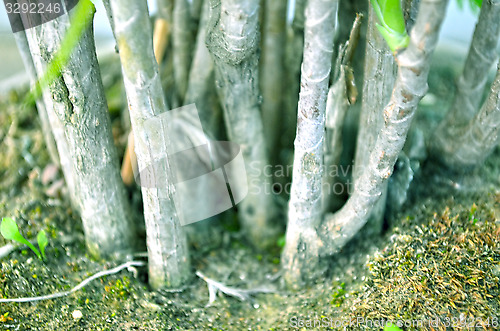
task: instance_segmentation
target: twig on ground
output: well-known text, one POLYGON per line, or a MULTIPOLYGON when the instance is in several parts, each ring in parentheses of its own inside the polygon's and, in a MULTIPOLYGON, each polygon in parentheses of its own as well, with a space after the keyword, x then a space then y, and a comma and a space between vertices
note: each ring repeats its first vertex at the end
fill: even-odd
POLYGON ((92 281, 102 277, 110 275, 115 274, 126 268, 130 268, 134 267, 145 266, 147 263, 140 261, 129 261, 118 266, 110 270, 101 271, 86 279, 81 282, 70 290, 62 292, 54 293, 49 295, 33 297, 18 298, 6 299, 0 299, 0 303, 4 303, 19 302, 17 303, 32 302, 53 299, 62 297, 67 296, 81 289, 85 286, 92 281))
POLYGON ((275 293, 275 290, 267 288, 262 287, 251 289, 240 289, 232 287, 227 286, 221 283, 209 278, 204 275, 199 271, 196 271, 196 275, 202 279, 207 283, 209 292, 209 302, 206 306, 210 306, 216 299, 217 292, 220 291, 227 295, 229 295, 237 298, 241 301, 252 301, 250 296, 254 294, 263 293, 275 293))

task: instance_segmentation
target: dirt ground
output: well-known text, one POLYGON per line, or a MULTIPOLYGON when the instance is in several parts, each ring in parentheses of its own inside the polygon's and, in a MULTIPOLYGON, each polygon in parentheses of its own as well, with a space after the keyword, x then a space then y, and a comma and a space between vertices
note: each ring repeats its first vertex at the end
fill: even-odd
MULTIPOLYGON (((500 151, 498 148, 482 167, 465 174, 450 174, 434 169, 431 163, 422 163, 416 168, 407 199, 400 208, 392 208, 387 220, 387 229, 380 238, 365 238, 362 234, 332 259, 329 273, 308 288, 295 293, 286 289, 280 277, 280 242, 269 252, 257 252, 247 244, 231 210, 210 221, 221 239, 211 245, 192 245, 193 279, 186 287, 172 291, 151 292, 147 284, 147 267, 130 268, 98 279, 66 297, 30 303, 0 303, 0 329, 11 330, 259 330, 291 330, 318 327, 325 329, 380 329, 377 324, 389 320, 428 323, 402 326, 402 329, 495 329, 500 323, 500 151), (225 294, 219 291, 212 304, 206 280, 194 275, 195 271, 230 288, 225 294), (233 294, 242 294, 242 301, 233 294)), ((86 254, 81 222, 69 203, 60 172, 54 169, 47 154, 35 109, 20 106, 23 91, 13 91, 0 104, 0 217, 14 217, 26 238, 33 239, 41 228, 48 233, 47 262, 42 262, 27 248, 18 248, 1 259, 0 284, 0 299, 39 296, 68 290, 95 273, 115 267, 118 263, 91 260, 86 254)), ((438 62, 430 77, 431 94, 424 100, 415 124, 419 128, 431 128, 439 121, 450 98, 455 70, 438 62)), ((125 142, 119 104, 111 107, 115 138, 121 151, 125 142)), ((140 195, 137 189, 130 189, 130 195, 140 223, 140 195)), ((425 137, 430 133, 430 129, 421 129, 425 137)), ((0 237, 0 247, 9 243, 0 237)), ((140 252, 134 259, 145 261, 140 252)))

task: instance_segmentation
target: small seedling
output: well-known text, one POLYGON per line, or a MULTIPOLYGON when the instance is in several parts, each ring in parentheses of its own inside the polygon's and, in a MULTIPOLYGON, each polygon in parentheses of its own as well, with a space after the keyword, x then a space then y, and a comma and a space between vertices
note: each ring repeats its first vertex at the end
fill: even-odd
POLYGON ((389 323, 390 324, 386 324, 384 328, 384 331, 403 331, 400 328, 393 324, 389 323))
POLYGON ((0 227, 0 232, 5 239, 15 241, 19 243, 27 245, 37 256, 41 261, 46 259, 45 251, 48 241, 44 230, 40 231, 37 236, 37 240, 40 251, 31 243, 22 236, 15 221, 11 218, 3 218, 0 227))
POLYGON ((387 43, 392 52, 395 53, 407 47, 409 43, 409 37, 406 31, 405 22, 400 2, 399 0, 370 0, 372 6, 380 24, 376 24, 377 28, 387 43))
POLYGON ((43 260, 46 260, 45 249, 48 244, 48 240, 47 238, 44 230, 42 230, 38 233, 37 238, 37 240, 43 260))

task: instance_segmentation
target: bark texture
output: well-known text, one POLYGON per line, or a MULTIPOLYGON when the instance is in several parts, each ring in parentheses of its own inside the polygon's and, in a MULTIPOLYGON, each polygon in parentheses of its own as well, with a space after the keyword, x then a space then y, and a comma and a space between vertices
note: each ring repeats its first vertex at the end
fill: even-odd
MULTIPOLYGON (((396 78, 397 70, 393 55, 383 38, 376 27, 377 19, 372 6, 370 6, 369 11, 366 42, 364 73, 364 78, 361 109, 354 162, 353 175, 353 180, 354 186, 359 185, 360 178, 363 173, 365 168, 369 166, 371 152, 384 121, 383 109, 390 99, 393 86, 396 78)), ((367 225, 367 234, 379 234, 382 228, 383 219, 387 194, 387 184, 384 184, 381 197, 373 210, 367 225)))
POLYGON ((446 165, 450 165, 454 168, 470 169, 475 166, 482 164, 485 160, 499 143, 500 117, 500 65, 497 69, 496 77, 491 87, 489 95, 487 99, 476 116, 472 119, 469 122, 460 132, 454 135, 452 140, 448 141, 441 151, 440 158, 446 165))
POLYGON ((185 104, 196 104, 201 123, 205 132, 212 138, 217 138, 220 129, 219 124, 221 121, 221 116, 220 107, 214 106, 216 96, 214 84, 215 78, 214 64, 211 56, 206 44, 207 27, 210 13, 210 7, 209 0, 205 0, 203 5, 192 65, 189 77, 189 82, 185 100, 185 104))
POLYGON ((274 163, 279 161, 279 155, 280 139, 282 135, 282 105, 284 85, 284 65, 286 16, 287 0, 265 0, 262 50, 260 83, 263 101, 262 104, 262 113, 265 137, 269 147, 270 155, 270 160, 274 163))
POLYGON ((304 28, 306 0, 295 0, 294 16, 290 27, 287 33, 285 60, 286 72, 288 84, 286 86, 284 92, 286 100, 285 101, 284 131, 281 145, 287 148, 292 148, 296 132, 298 99, 300 90, 300 77, 301 65, 303 57, 304 43, 304 28))
POLYGON ((326 111, 324 155, 323 189, 322 200, 322 211, 327 213, 330 209, 332 199, 334 195, 334 186, 336 182, 336 176, 331 175, 339 163, 342 151, 342 133, 343 125, 346 113, 349 107, 349 103, 347 97, 345 67, 341 66, 339 76, 333 85, 329 89, 326 106, 326 111))
MULTIPOLYGON (((68 143, 65 136, 63 124, 56 115, 54 111, 56 106, 55 102, 52 97, 53 94, 50 88, 42 91, 43 106, 45 107, 50 125, 50 128, 55 141, 59 158, 61 169, 63 173, 70 198, 72 207, 78 212, 80 207, 79 203, 77 184, 73 176, 73 172, 68 143)), ((47 52, 55 52, 55 49, 46 49, 45 56, 42 58, 40 46, 37 46, 37 40, 34 34, 36 29, 41 29, 37 27, 27 31, 26 36, 28 43, 30 45, 31 58, 36 71, 37 76, 44 73, 49 58, 47 52)))
POLYGON ((192 46, 194 42, 192 30, 192 21, 189 0, 174 0, 172 36, 173 45, 174 53, 173 51, 174 74, 177 97, 179 104, 182 104, 186 93, 188 83, 189 71, 192 59, 192 46))
MULTIPOLYGON (((477 112, 482 98, 485 85, 488 77, 488 73, 498 57, 497 51, 496 51, 500 37, 500 0, 484 0, 481 9, 480 15, 475 30, 463 71, 456 84, 456 90, 453 102, 445 118, 439 125, 431 142, 431 151, 434 156, 442 160, 453 160, 452 152, 455 138, 461 136, 464 131, 465 127, 477 112)), ((452 168, 456 166, 452 163, 445 163, 452 168)))
POLYGON ((323 191, 322 200, 322 208, 323 212, 328 212, 332 206, 333 197, 339 193, 336 188, 339 182, 337 174, 343 148, 342 133, 346 114, 350 104, 356 103, 357 91, 355 86, 353 70, 351 66, 351 62, 356 50, 360 35, 361 22, 364 15, 358 14, 354 22, 348 40, 340 46, 331 77, 334 83, 329 89, 326 106, 324 157, 323 191))
POLYGON ((264 168, 268 163, 266 145, 263 132, 263 126, 259 108, 259 81, 258 62, 259 30, 258 18, 259 12, 259 0, 210 0, 211 10, 207 36, 207 46, 214 60, 216 69, 216 85, 223 109, 227 132, 230 140, 240 145, 245 162, 249 189, 247 197, 238 205, 239 217, 244 229, 249 235, 252 242, 259 247, 266 247, 272 245, 277 234, 277 228, 274 217, 276 208, 274 204, 271 188, 271 179, 265 176, 264 168))
POLYGON ((404 145, 408 131, 416 110, 418 103, 427 91, 427 79, 430 66, 430 57, 436 45, 441 24, 443 20, 447 4, 447 0, 422 0, 417 20, 410 34, 410 43, 407 49, 397 55, 398 73, 390 101, 384 110, 384 123, 370 154, 370 158, 360 177, 352 195, 342 209, 332 215, 328 214, 319 231, 324 244, 322 254, 329 255, 336 253, 352 238, 367 221, 371 211, 380 199, 384 187, 393 171, 395 162, 404 145))
POLYGON ((149 274, 149 282, 153 288, 168 287, 178 287, 190 277, 190 264, 186 238, 180 224, 174 202, 175 191, 172 170, 166 157, 170 142, 164 134, 164 129, 156 131, 147 129, 145 122, 152 119, 168 110, 161 86, 157 63, 154 56, 152 40, 152 30, 146 2, 133 0, 111 0, 111 5, 125 86, 133 129, 136 153, 140 170, 155 162, 155 171, 141 172, 141 182, 155 184, 142 187, 147 237, 149 274))
MULTIPOLYGON (((53 102, 54 111, 63 126, 72 165, 72 174, 78 190, 78 198, 87 247, 90 253, 96 257, 105 258, 121 256, 132 251, 135 233, 129 214, 123 184, 119 176, 117 155, 113 141, 110 122, 94 45, 93 27, 90 22, 62 71, 60 79, 56 79, 50 86, 50 91, 53 102)), ((70 23, 68 15, 64 15, 59 18, 27 31, 33 56, 37 58, 37 74, 42 75, 44 68, 59 48, 70 23)), ((87 19, 93 20, 93 12, 87 19)))
POLYGON ((297 121, 297 132, 295 142, 293 174, 288 214, 288 222, 286 236, 286 243, 282 257, 282 264, 285 270, 285 279, 289 285, 300 286, 307 277, 317 277, 323 270, 319 263, 320 241, 316 230, 323 218, 321 202, 322 198, 323 150, 325 123, 325 111, 331 67, 338 0, 311 0, 307 2, 306 11, 304 46, 304 56, 302 64, 301 83, 297 121))
MULTIPOLYGON (((55 140, 51 131, 51 127, 49 117, 43 99, 36 99, 36 105, 42 128, 44 139, 52 162, 58 166, 61 166, 55 140)), ((13 34, 24 65, 30 79, 32 85, 34 85, 38 79, 26 36, 24 30, 13 34)))

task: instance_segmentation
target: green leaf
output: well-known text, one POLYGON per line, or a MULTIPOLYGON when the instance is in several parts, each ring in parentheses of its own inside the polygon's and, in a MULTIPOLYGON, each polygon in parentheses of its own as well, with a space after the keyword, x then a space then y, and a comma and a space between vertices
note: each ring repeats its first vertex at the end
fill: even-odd
POLYGON ((383 330, 386 331, 403 331, 400 328, 393 324, 389 323, 390 324, 386 324, 383 330))
POLYGON ((388 45, 393 53, 408 46, 409 42, 409 37, 406 31, 405 22, 403 14, 399 0, 371 0, 372 6, 380 24, 376 24, 378 29, 388 44, 388 45))
POLYGON ((38 257, 40 259, 42 259, 41 255, 38 249, 35 247, 27 240, 22 236, 15 221, 11 218, 3 218, 0 227, 0 232, 5 239, 16 241, 16 242, 27 245, 38 257))
POLYGON ((286 242, 286 238, 284 234, 283 236, 279 237, 277 241, 277 246, 281 248, 283 248, 284 247, 286 242))
POLYGON ((45 249, 48 244, 48 240, 47 238, 44 230, 42 230, 38 233, 37 238, 38 245, 39 247, 44 261, 46 259, 45 250, 45 249))

